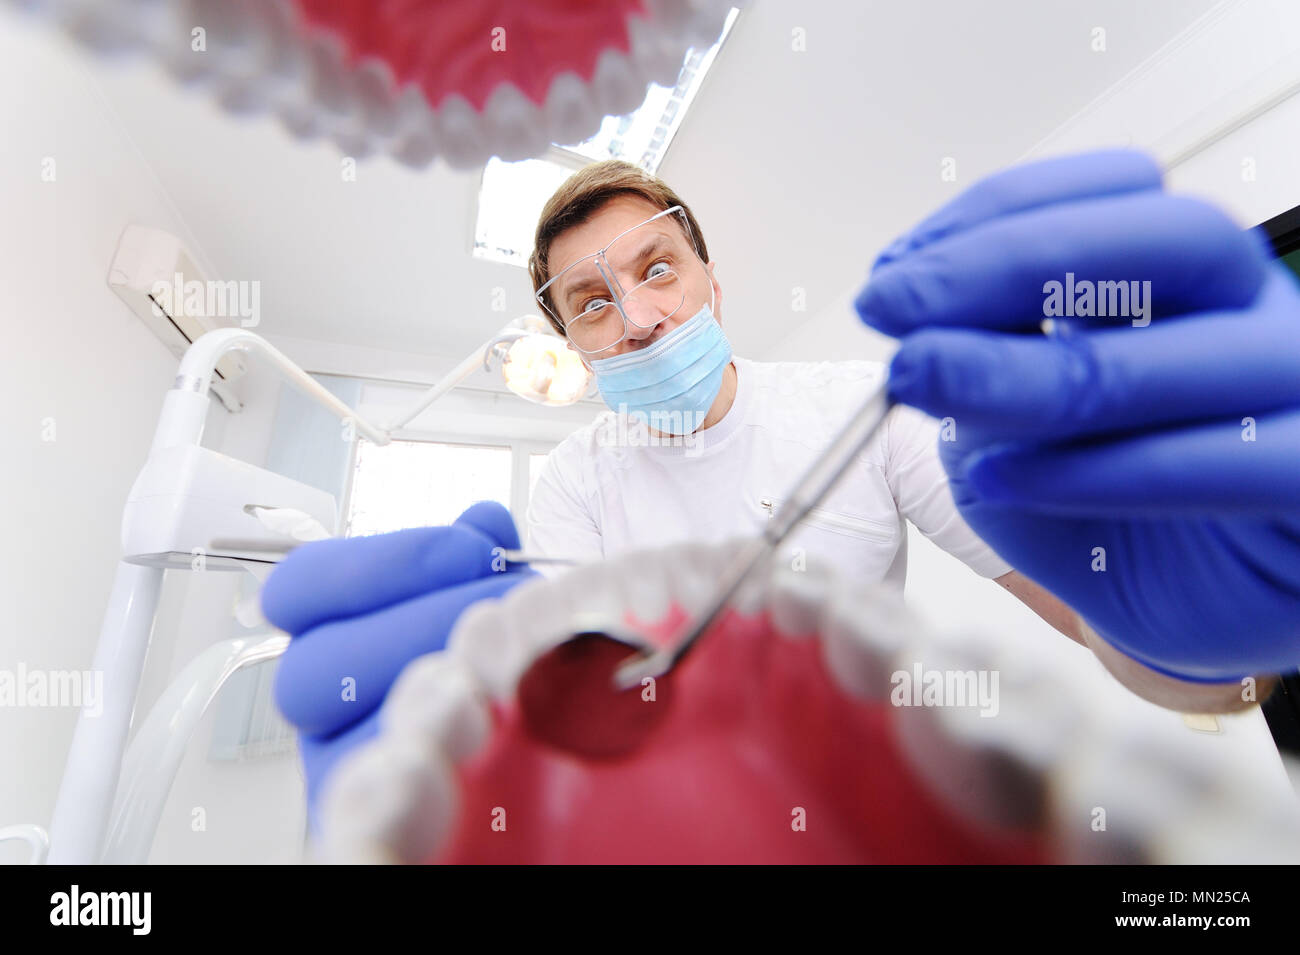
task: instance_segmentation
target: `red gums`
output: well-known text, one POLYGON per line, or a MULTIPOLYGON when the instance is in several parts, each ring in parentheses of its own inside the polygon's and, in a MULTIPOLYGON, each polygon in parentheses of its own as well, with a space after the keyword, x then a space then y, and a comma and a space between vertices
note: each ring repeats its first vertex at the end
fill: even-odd
POLYGON ((511 82, 533 103, 542 106, 555 76, 570 70, 589 83, 601 53, 608 49, 629 53, 628 17, 645 15, 642 0, 539 0, 527 3, 496 3, 472 0, 292 0, 305 27, 333 33, 343 41, 348 64, 375 57, 389 64, 399 88, 415 83, 433 109, 438 109, 449 94, 460 94, 480 113, 498 85, 511 82))

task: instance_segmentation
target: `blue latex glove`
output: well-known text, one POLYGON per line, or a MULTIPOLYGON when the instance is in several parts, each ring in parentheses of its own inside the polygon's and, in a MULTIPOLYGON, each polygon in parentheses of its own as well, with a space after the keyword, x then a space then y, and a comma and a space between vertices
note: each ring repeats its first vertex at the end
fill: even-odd
POLYGON ((376 536, 322 541, 300 546, 269 576, 260 595, 264 616, 294 638, 280 661, 275 683, 275 701, 286 718, 298 728, 306 777, 309 819, 313 832, 317 831, 317 803, 323 781, 342 755, 377 734, 379 707, 396 677, 411 659, 443 649, 460 612, 478 600, 498 597, 536 572, 523 565, 503 563, 496 548, 517 549, 519 538, 510 514, 496 502, 479 502, 465 511, 452 526, 420 528, 376 536))
POLYGON ((1273 261, 1259 232, 1243 232, 1211 205, 1163 193, 1157 165, 1140 153, 1115 150, 1012 168, 974 186, 884 251, 855 303, 864 322, 902 341, 890 369, 894 397, 956 426, 939 447, 958 508, 971 527, 1012 565, 1071 605, 1108 643, 1154 670, 1186 680, 1212 682, 1295 669, 1300 663, 1300 291, 1292 275, 1273 261), (1065 282, 1068 271, 1078 280, 1150 280, 1152 319, 1078 318, 1061 338, 1039 335, 1048 282, 1065 282))

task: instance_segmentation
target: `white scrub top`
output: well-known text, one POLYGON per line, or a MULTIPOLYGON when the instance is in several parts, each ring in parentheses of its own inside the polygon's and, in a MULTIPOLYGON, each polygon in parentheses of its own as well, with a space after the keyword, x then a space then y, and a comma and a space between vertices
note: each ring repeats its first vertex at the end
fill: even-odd
MULTIPOLYGON (((758 533, 787 493, 881 380, 885 366, 871 361, 761 363, 736 357, 737 391, 733 405, 717 425, 680 439, 660 439, 609 410, 565 439, 549 454, 532 494, 527 516, 529 552, 588 561, 693 538, 707 542, 758 533)), ((983 577, 998 577, 1013 569, 976 536, 956 510, 937 451, 939 423, 913 408, 898 405, 827 499, 788 537, 782 550, 793 560, 801 550, 808 562, 826 562, 859 580, 888 583, 901 593, 906 573, 906 520, 983 577)))

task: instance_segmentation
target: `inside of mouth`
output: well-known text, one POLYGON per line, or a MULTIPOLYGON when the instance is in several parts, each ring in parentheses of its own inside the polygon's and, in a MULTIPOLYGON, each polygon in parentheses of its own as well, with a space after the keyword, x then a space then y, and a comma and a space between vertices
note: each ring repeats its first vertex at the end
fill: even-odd
MULTIPOLYGON (((840 690, 824 667, 818 640, 776 637, 766 613, 747 616, 729 610, 673 672, 666 696, 650 701, 634 697, 637 707, 660 707, 635 749, 619 758, 588 758, 539 739, 523 719, 518 698, 495 708, 493 738, 481 753, 458 768, 459 810, 452 834, 430 863, 1034 863, 1050 861, 1046 832, 979 827, 949 809, 910 768, 890 721, 909 715, 887 703, 854 699, 840 690)), ((658 641, 678 630, 687 614, 675 605, 663 620, 636 624, 658 641)), ((569 708, 568 719, 581 718, 581 705, 569 708)))
POLYGON ((615 686, 615 673, 624 662, 641 656, 645 651, 600 631, 580 633, 537 658, 520 679, 515 698, 522 726, 532 740, 564 753, 591 761, 629 758, 656 732, 670 711, 672 680, 668 674, 624 690, 615 686))

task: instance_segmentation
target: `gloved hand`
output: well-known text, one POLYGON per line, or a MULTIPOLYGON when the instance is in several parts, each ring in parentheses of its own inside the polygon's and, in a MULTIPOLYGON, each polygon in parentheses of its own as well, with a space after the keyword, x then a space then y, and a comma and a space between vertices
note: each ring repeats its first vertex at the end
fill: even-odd
POLYGON ((294 638, 280 661, 274 688, 278 708, 298 730, 307 783, 308 813, 312 831, 317 831, 316 807, 323 780, 340 757, 376 734, 379 708, 396 677, 411 659, 443 649, 460 612, 476 601, 498 597, 536 572, 523 565, 503 562, 497 548, 518 548, 518 534, 509 513, 496 502, 481 502, 470 507, 450 526, 411 529, 377 536, 321 541, 300 546, 269 576, 260 595, 264 616, 294 638))
POLYGON ((1110 151, 1029 164, 983 180, 887 248, 855 303, 864 322, 902 341, 891 366, 891 394, 948 423, 939 450, 962 516, 1005 560, 1064 600, 1108 643, 1152 669, 1183 680, 1209 682, 1294 670, 1300 663, 1300 291, 1293 276, 1271 260, 1261 234, 1241 231, 1212 205, 1163 193, 1157 165, 1138 152, 1110 151), (1083 281, 1149 281, 1149 324, 1140 316, 1078 318, 1061 338, 1038 334, 1053 281, 1066 287, 1069 272, 1078 295, 1083 281))

